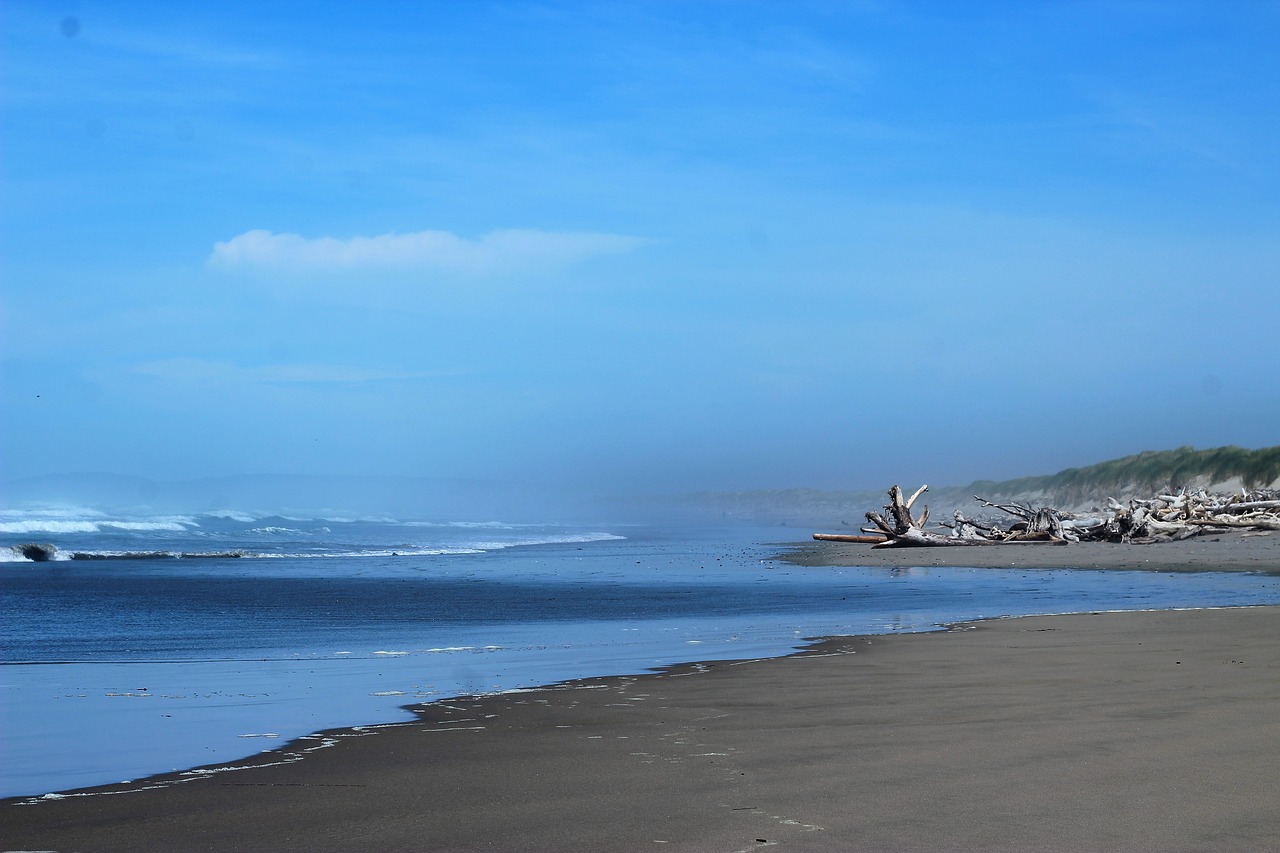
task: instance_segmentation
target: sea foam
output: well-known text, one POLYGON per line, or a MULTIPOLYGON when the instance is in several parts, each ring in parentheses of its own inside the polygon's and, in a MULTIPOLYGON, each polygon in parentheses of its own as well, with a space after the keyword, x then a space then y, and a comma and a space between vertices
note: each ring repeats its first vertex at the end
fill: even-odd
POLYGON ((27 519, 26 520, 0 522, 0 533, 17 534, 46 533, 60 534, 95 533, 113 530, 136 532, 186 532, 190 523, 173 520, 143 521, 130 521, 102 520, 96 521, 80 520, 27 519))

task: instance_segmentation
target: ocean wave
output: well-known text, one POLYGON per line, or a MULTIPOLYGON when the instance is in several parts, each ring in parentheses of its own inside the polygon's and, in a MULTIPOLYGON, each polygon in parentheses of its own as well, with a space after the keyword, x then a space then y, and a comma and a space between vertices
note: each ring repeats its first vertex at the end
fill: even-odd
POLYGON ((153 560, 176 559, 232 559, 259 556, 250 552, 242 551, 188 552, 160 550, 148 551, 98 551, 72 551, 68 557, 58 559, 83 560, 153 560))
POLYGON ((18 521, 32 519, 59 520, 81 520, 106 517, 106 513, 86 507, 74 506, 48 506, 36 509, 0 509, 0 520, 9 520, 18 521))
POLYGON ((180 524, 186 527, 195 527, 197 528, 201 526, 196 517, 192 515, 181 514, 179 515, 163 515, 148 518, 148 521, 154 523, 173 523, 180 524))
POLYGON ((186 532, 189 524, 195 523, 172 520, 153 520, 151 521, 106 521, 98 522, 101 528, 143 532, 150 531, 161 532, 186 532))
MULTIPOLYGON (((504 541, 470 541, 437 545, 409 545, 394 547, 372 545, 365 547, 339 547, 323 550, 278 552, 268 549, 237 548, 219 549, 217 545, 208 550, 150 549, 59 548, 53 544, 34 542, 0 546, 0 562, 20 562, 120 560, 265 559, 281 559, 388 558, 473 555, 522 547, 623 540, 627 537, 608 533, 589 532, 576 534, 551 534, 504 541)), ((252 532, 263 536, 274 533, 312 535, 288 528, 261 528, 252 532)), ((179 525, 176 529, 204 537, 204 531, 188 531, 179 525)), ((145 529, 171 530, 175 528, 153 526, 145 529)), ((51 532, 41 527, 40 532, 51 532)))
POLYGON ((62 550, 50 544, 29 543, 13 546, 0 546, 0 562, 43 562, 121 560, 221 559, 261 556, 242 551, 186 552, 163 550, 131 551, 92 550, 86 551, 72 551, 62 550))
POLYGON ((29 543, 18 545, 0 547, 0 563, 21 562, 41 562, 70 559, 69 555, 59 554, 54 546, 36 543, 29 543))
POLYGON ((412 527, 456 529, 467 530, 471 529, 480 530, 509 530, 534 529, 548 526, 548 525, 524 523, 517 523, 497 521, 450 521, 446 522, 424 521, 406 521, 400 522, 403 526, 412 527))
POLYGON ((32 519, 22 521, 0 522, 0 533, 24 534, 35 533, 94 533, 100 531, 97 522, 87 521, 78 521, 42 520, 32 519))
POLYGON ((313 518, 304 519, 285 516, 286 520, 299 521, 312 521, 347 525, 366 524, 395 525, 402 524, 398 519, 385 514, 360 516, 352 515, 339 515, 339 516, 320 514, 313 518))
POLYGON ((260 553, 245 556, 269 558, 351 558, 380 557, 445 556, 485 553, 483 549, 464 547, 421 548, 407 547, 409 548, 385 549, 371 548, 367 549, 304 553, 260 553))
POLYGON ((576 534, 555 534, 504 541, 495 541, 468 543, 474 548, 485 551, 501 550, 517 547, 525 547, 541 545, 572 544, 624 540, 628 537, 614 534, 593 532, 576 534))
POLYGON ((186 532, 189 524, 195 523, 175 520, 158 520, 144 521, 27 519, 20 521, 10 521, 0 522, 0 533, 16 534, 47 533, 73 534, 78 533, 98 533, 107 530, 115 530, 135 532, 186 532))
MULTIPOLYGON (((617 540, 626 540, 625 536, 601 532, 565 533, 548 533, 532 535, 505 540, 497 539, 469 540, 457 543, 457 553, 474 553, 503 550, 512 548, 545 545, 586 543, 617 540)), ((535 529, 540 525, 523 525, 498 522, 452 522, 445 524, 439 524, 427 522, 406 522, 403 526, 473 529, 477 531, 535 529)), ((397 553, 410 553, 402 550, 397 553)))
POLYGON ((249 532, 257 534, 268 535, 280 535, 284 534, 299 535, 312 535, 302 531, 292 528, 273 526, 266 526, 268 527, 252 528, 249 532))
POLYGON ((512 530, 529 525, 514 524, 497 521, 474 522, 468 521, 453 521, 442 524, 438 524, 422 522, 409 523, 414 526, 420 525, 433 526, 441 526, 450 528, 471 529, 493 529, 512 530))
POLYGON ((223 509, 204 513, 207 517, 235 521, 243 523, 251 523, 258 520, 256 516, 236 510, 223 509))

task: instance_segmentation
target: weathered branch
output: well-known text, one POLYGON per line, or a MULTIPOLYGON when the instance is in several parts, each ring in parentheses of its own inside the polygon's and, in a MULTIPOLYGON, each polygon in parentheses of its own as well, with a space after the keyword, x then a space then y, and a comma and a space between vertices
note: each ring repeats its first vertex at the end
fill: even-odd
POLYGON ((865 514, 872 527, 862 527, 863 536, 815 534, 815 538, 839 541, 866 541, 878 547, 909 547, 1049 543, 1064 544, 1069 541, 1106 541, 1126 543, 1144 543, 1185 539, 1213 529, 1258 531, 1260 535, 1280 529, 1280 492, 1265 489, 1229 495, 1210 495, 1201 490, 1194 493, 1162 494, 1146 500, 1133 499, 1126 506, 1111 498, 1106 499, 1110 515, 1098 521, 1081 522, 1069 513, 1050 507, 1034 507, 1018 502, 999 504, 974 495, 981 505, 1013 516, 1018 520, 1004 528, 967 519, 957 510, 953 523, 940 523, 949 534, 926 531, 930 511, 926 505, 918 521, 912 516, 912 505, 928 488, 923 485, 905 500, 901 486, 892 486, 883 513, 871 511, 865 514))

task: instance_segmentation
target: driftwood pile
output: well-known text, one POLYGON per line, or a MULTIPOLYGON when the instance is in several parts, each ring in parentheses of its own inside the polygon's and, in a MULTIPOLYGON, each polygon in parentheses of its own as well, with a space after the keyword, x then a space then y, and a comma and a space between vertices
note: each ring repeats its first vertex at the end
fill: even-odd
POLYGON ((1091 525, 1077 528, 1092 539, 1121 542, 1145 542, 1187 538, 1207 532, 1223 532, 1228 530, 1265 531, 1280 530, 1280 491, 1272 490, 1241 491, 1235 494, 1212 494, 1199 490, 1193 493, 1181 492, 1175 495, 1160 495, 1148 500, 1131 500, 1126 507, 1113 499, 1107 499, 1111 516, 1091 525))
POLYGON ((963 546, 1009 544, 1065 544, 1069 542, 1100 541, 1127 543, 1147 543, 1179 540, 1210 532, 1233 530, 1264 531, 1280 530, 1280 490, 1241 491, 1235 494, 1210 494, 1203 490, 1160 495, 1147 500, 1130 500, 1126 506, 1108 498, 1108 516, 1082 519, 1073 513, 1047 507, 1036 508, 1024 503, 999 504, 974 496, 982 506, 1013 516, 1017 520, 1008 525, 967 518, 957 510, 952 521, 938 524, 945 532, 925 531, 929 513, 927 506, 917 521, 911 512, 916 501, 928 488, 924 485, 907 499, 897 484, 889 490, 889 501, 882 512, 865 513, 872 526, 862 528, 863 535, 814 534, 814 539, 873 543, 877 547, 963 546))

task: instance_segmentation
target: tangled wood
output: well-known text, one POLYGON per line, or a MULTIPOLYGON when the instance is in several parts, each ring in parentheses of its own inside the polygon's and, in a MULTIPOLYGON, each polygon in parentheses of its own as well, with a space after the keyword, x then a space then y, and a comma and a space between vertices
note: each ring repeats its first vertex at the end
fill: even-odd
POLYGON ((1222 532, 1233 529, 1259 531, 1280 530, 1280 491, 1272 490, 1241 491, 1235 494, 1211 494, 1203 490, 1192 492, 1181 491, 1174 495, 1160 495, 1147 500, 1130 500, 1127 506, 1108 498, 1108 508, 1112 515, 1091 525, 1079 527, 1081 538, 1121 542, 1150 542, 1182 539, 1208 532, 1222 532))
POLYGON ((1108 497, 1108 515, 1101 518, 1080 518, 1072 513, 1048 507, 1037 508, 1023 503, 998 504, 975 495, 981 505, 1014 516, 1017 520, 1006 527, 965 517, 959 510, 954 513, 954 521, 939 523, 948 533, 925 531, 929 513, 927 506, 917 521, 911 509, 928 487, 923 486, 906 499, 900 486, 891 487, 883 513, 871 511, 865 516, 873 526, 861 528, 866 537, 839 537, 827 534, 815 534, 815 538, 878 542, 873 547, 965 546, 1007 544, 1063 544, 1080 541, 1143 543, 1183 540, 1203 533, 1229 530, 1280 531, 1280 491, 1268 490, 1241 491, 1237 494, 1211 494, 1203 490, 1162 495, 1145 500, 1130 500, 1126 506, 1108 497))

